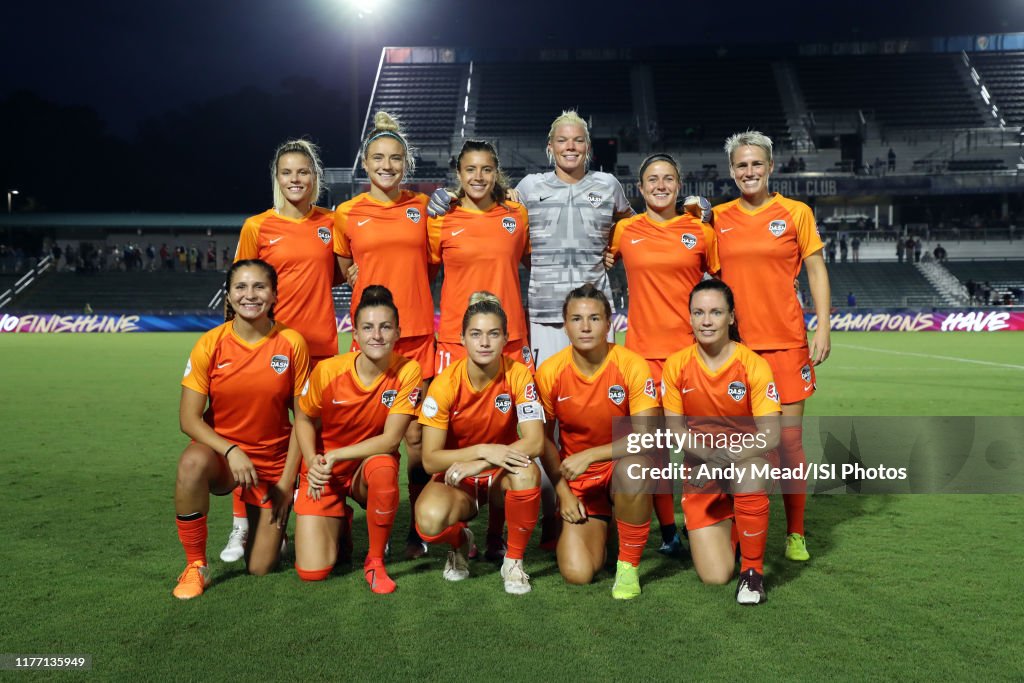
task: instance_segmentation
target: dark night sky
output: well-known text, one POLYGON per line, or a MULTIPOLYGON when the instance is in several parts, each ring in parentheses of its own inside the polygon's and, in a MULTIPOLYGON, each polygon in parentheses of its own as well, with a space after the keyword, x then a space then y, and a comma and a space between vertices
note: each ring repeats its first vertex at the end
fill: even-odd
MULTIPOLYGON (((344 0, 209 2, 107 0, 103 2, 21 3, 5 6, 0 54, 0 98, 22 87, 60 104, 79 104, 95 108, 113 132, 130 137, 138 120, 249 86, 275 91, 284 77, 301 74, 347 93, 354 22, 344 0)), ((785 0, 744 4, 724 2, 599 3, 592 0, 569 3, 526 1, 498 3, 449 0, 389 0, 373 22, 359 24, 356 29, 361 77, 367 81, 375 70, 381 45, 616 47, 710 43, 812 42, 1024 31, 1024 0, 937 1, 915 0, 823 0, 813 3, 785 0)), ((751 59, 764 59, 767 53, 752 47, 751 59)), ((363 91, 360 109, 365 112, 367 93, 363 91)))

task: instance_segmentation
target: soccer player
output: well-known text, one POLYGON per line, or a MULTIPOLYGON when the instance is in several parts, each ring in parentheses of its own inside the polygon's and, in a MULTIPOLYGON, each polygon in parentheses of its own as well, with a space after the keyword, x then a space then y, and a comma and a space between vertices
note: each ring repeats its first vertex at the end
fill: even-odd
POLYGON ((210 494, 227 495, 239 486, 247 517, 255 530, 251 544, 246 545, 247 569, 251 574, 264 575, 277 565, 300 458, 288 414, 289 407, 297 411, 298 397, 308 375, 309 357, 303 336, 273 319, 278 288, 275 270, 260 259, 234 262, 227 274, 228 321, 203 335, 192 350, 183 376, 179 415, 181 428, 192 440, 179 461, 175 491, 175 505, 179 538, 185 551, 187 565, 172 593, 177 599, 188 599, 200 596, 210 581, 206 552, 207 524, 210 494))
MULTIPOLYGON (((333 216, 331 211, 314 205, 321 191, 323 171, 316 146, 305 140, 291 140, 277 147, 271 166, 273 208, 246 220, 241 230, 235 260, 260 259, 270 264, 278 273, 279 289, 276 316, 279 321, 300 333, 308 343, 311 366, 338 353, 337 328, 331 287, 335 271, 333 251, 333 216)), ((242 558, 248 532, 248 521, 238 491, 234 496, 234 523, 227 543, 220 555, 221 561, 232 562, 242 558)))
MULTIPOLYGON (((335 215, 335 249, 342 272, 346 274, 353 289, 353 310, 358 306, 365 286, 370 283, 381 284, 391 291, 403 321, 403 335, 396 343, 395 353, 417 361, 423 374, 422 394, 434 372, 435 341, 434 332, 434 307, 429 285, 433 278, 428 262, 426 196, 400 188, 402 180, 414 171, 414 159, 408 142, 395 119, 385 112, 377 112, 374 118, 374 127, 363 141, 360 154, 363 166, 370 180, 370 189, 338 206, 335 215)), ((420 557, 427 552, 427 545, 416 535, 412 513, 418 496, 429 479, 421 464, 421 427, 413 420, 406 435, 410 521, 405 554, 411 559, 420 557)), ((352 350, 358 349, 354 336, 352 350)))
POLYGON ((604 564, 613 503, 620 542, 613 597, 626 600, 640 595, 638 567, 649 530, 652 506, 650 493, 632 491, 623 483, 622 468, 614 468, 612 422, 614 417, 659 415, 657 392, 647 364, 640 355, 607 341, 611 320, 611 306, 603 292, 590 283, 570 291, 563 305, 564 326, 572 344, 542 363, 537 374, 537 384, 547 420, 547 439, 543 464, 555 488, 563 526, 557 545, 557 560, 562 577, 571 584, 587 584, 604 564), (559 429, 560 449, 553 444, 555 425, 559 429))
POLYGON ((339 355, 316 366, 303 390, 296 416, 296 435, 303 457, 296 503, 296 571, 304 581, 326 580, 337 560, 342 528, 351 526, 351 509, 345 503, 349 496, 366 509, 369 546, 364 565, 364 576, 373 593, 393 593, 397 585, 388 575, 382 560, 398 506, 398 448, 410 421, 414 419, 421 379, 418 363, 392 352, 400 335, 399 314, 388 289, 378 285, 365 287, 354 315, 354 336, 361 350, 339 355), (323 437, 324 453, 317 452, 317 431, 323 437))
POLYGON ((665 363, 663 402, 667 425, 679 434, 702 434, 710 437, 710 444, 700 441, 687 450, 684 462, 692 474, 684 486, 683 506, 694 566, 703 583, 722 585, 731 580, 735 563, 735 543, 739 542, 742 561, 736 596, 738 603, 751 606, 766 601, 763 578, 769 507, 766 478, 757 476, 754 465, 767 465, 765 454, 778 444, 780 405, 768 362, 739 342, 733 296, 727 285, 717 280, 706 280, 694 287, 689 297, 691 320, 697 343, 672 354, 665 363), (730 477, 725 484, 699 471, 701 464, 717 467, 733 466, 743 470, 743 476, 730 477), (746 440, 732 439, 733 446, 715 448, 720 437, 750 437, 746 440))
MULTIPOLYGON (((730 165, 730 174, 740 191, 740 198, 715 207, 715 229, 721 278, 735 292, 740 335, 748 346, 768 361, 779 392, 783 417, 780 454, 782 468, 794 468, 806 464, 802 441, 802 418, 805 400, 815 392, 814 367, 827 359, 830 352, 830 285, 813 214, 807 205, 769 190, 769 179, 774 167, 771 139, 758 131, 737 133, 726 140, 725 149, 730 165), (809 346, 802 311, 793 284, 802 266, 806 267, 810 291, 819 323, 809 346)), ((783 497, 787 520, 786 558, 795 561, 809 560, 804 531, 805 488, 802 480, 787 481, 783 497)))
MULTIPOLYGON (((663 364, 668 356, 693 338, 688 312, 679 305, 706 273, 718 271, 712 228, 687 212, 678 215, 676 207, 680 182, 679 164, 668 154, 652 154, 640 164, 638 187, 645 201, 646 212, 618 221, 613 231, 611 247, 606 258, 606 267, 611 268, 615 259, 621 256, 624 262, 629 294, 628 327, 624 346, 646 358, 656 386, 661 386, 663 364)), ((675 522, 673 494, 655 493, 654 502, 662 538, 661 553, 671 554, 677 553, 680 545, 675 522)))
POLYGON ((490 502, 492 510, 503 511, 509 530, 508 545, 500 572, 506 592, 519 595, 532 590, 523 566, 524 550, 537 521, 540 505, 540 471, 532 460, 544 451, 544 416, 531 373, 523 364, 502 354, 508 343, 508 319, 497 297, 488 292, 473 293, 462 319, 462 337, 467 357, 453 362, 432 382, 419 419, 423 427, 423 459, 426 470, 434 475, 416 504, 416 518, 419 535, 431 543, 448 542, 451 546, 442 576, 449 581, 468 579, 470 569, 460 548, 472 546, 472 534, 465 523, 475 517, 480 504, 490 502))

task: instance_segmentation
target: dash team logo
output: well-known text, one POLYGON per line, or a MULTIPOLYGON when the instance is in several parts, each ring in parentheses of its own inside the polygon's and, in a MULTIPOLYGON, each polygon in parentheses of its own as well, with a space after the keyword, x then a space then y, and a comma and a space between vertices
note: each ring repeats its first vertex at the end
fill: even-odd
POLYGON ((322 242, 326 245, 330 245, 332 241, 332 233, 329 227, 322 226, 317 228, 317 235, 322 242))
POLYGON ((608 397, 614 404, 619 405, 623 403, 626 397, 626 393, 624 389, 621 385, 616 384, 608 388, 608 397))
POLYGON ((809 383, 811 380, 811 369, 808 363, 802 366, 800 372, 801 378, 805 383, 809 383))
POLYGON ((787 222, 784 220, 772 220, 768 226, 769 231, 776 237, 780 237, 787 229, 787 222))
POLYGON ((406 215, 408 219, 415 223, 419 223, 421 219, 421 213, 418 208, 411 207, 406 210, 406 215))
POLYGON ((739 402, 743 400, 747 393, 747 387, 742 381, 735 381, 728 385, 728 394, 734 401, 739 402))
POLYGON ((501 413, 506 414, 511 410, 512 404, 512 400, 510 395, 506 393, 502 393, 496 397, 494 402, 495 408, 499 410, 501 413))
POLYGON ((381 396, 381 401, 383 405, 390 409, 393 405, 398 394, 397 390, 390 389, 383 392, 381 396))
POLYGON ((270 367, 279 375, 283 374, 288 368, 290 364, 288 356, 279 354, 272 357, 270 363, 270 367))
POLYGON ((687 249, 692 250, 697 243, 697 238, 692 234, 688 233, 684 233, 681 237, 681 242, 687 249))
POLYGON ((595 192, 589 192, 587 196, 587 200, 594 208, 598 208, 603 201, 603 196, 595 192))
POLYGON ((506 217, 502 219, 502 227, 510 234, 514 234, 517 226, 517 223, 515 219, 511 217, 506 217))

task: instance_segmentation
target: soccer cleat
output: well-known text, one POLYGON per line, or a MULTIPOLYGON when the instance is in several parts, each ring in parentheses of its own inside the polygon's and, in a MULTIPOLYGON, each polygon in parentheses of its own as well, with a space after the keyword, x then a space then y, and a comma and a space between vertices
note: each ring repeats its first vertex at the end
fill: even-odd
POLYGON ((227 544, 221 552, 219 557, 224 562, 229 563, 237 561, 244 556, 248 532, 248 527, 233 526, 229 536, 227 544))
POLYGON ((519 595, 531 592, 532 588, 530 582, 530 576, 523 570, 522 560, 512 560, 505 557, 500 571, 500 575, 504 582, 504 586, 506 593, 519 595))
MULTIPOLYGON (((443 578, 448 581, 461 581, 469 578, 470 573, 467 560, 461 549, 453 549, 448 552, 443 574, 443 578)), ((472 547, 474 543, 473 533, 467 528, 463 528, 464 540, 463 547, 472 547)))
POLYGON ((612 590, 612 597, 616 599, 631 599, 641 595, 641 590, 638 573, 638 568, 627 562, 619 560, 616 565, 616 570, 615 581, 612 590))
POLYGON ((194 598, 201 595, 210 582, 208 567, 200 560, 196 560, 187 566, 183 572, 178 578, 178 582, 172 593, 176 598, 184 600, 194 598))
POLYGON ((486 549, 484 555, 485 559, 492 562, 497 562, 504 559, 507 549, 507 545, 504 539, 501 535, 494 535, 488 534, 486 540, 486 549))
POLYGON ((788 560, 795 561, 807 561, 810 557, 806 547, 806 541, 803 535, 796 533, 792 533, 787 536, 785 552, 785 556, 788 560))
POLYGON ((766 602, 766 593, 763 581, 763 576, 754 569, 748 569, 740 574, 737 586, 736 597, 737 603, 743 605, 756 605, 766 602))
POLYGON ((658 549, 658 552, 666 556, 676 557, 680 555, 682 551, 682 545, 681 540, 678 534, 675 534, 670 541, 663 542, 658 549))
POLYGON ((415 527, 411 527, 408 535, 404 555, 405 559, 410 560, 418 559, 428 554, 429 546, 426 542, 421 539, 415 529, 415 527))
POLYGON ((364 577, 369 585, 372 592, 378 594, 389 594, 394 592, 396 588, 396 583, 388 576, 382 559, 369 559, 364 565, 364 577))

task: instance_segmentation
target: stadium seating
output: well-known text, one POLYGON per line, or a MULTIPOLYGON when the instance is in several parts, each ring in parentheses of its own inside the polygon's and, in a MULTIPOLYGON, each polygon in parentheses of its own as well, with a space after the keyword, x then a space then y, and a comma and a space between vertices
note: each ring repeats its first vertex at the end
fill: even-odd
POLYGON ((1010 261, 973 261, 951 261, 944 264, 948 270, 963 283, 972 280, 978 283, 988 282, 993 291, 991 298, 993 302, 1000 300, 1004 294, 1024 289, 1024 260, 1010 261))
MULTIPOLYGON (((385 110, 398 118, 410 139, 419 145, 435 141, 448 142, 456 129, 456 118, 460 112, 468 70, 468 64, 430 64, 384 64, 380 73, 370 111, 385 110)), ((372 115, 367 124, 372 127, 372 115)))
MULTIPOLYGON (((941 304, 940 295, 913 264, 875 262, 837 263, 827 265, 831 284, 833 307, 845 307, 848 292, 853 292, 859 307, 928 306, 941 304)), ((801 288, 809 293, 806 272, 802 272, 799 279, 801 288)), ((807 307, 812 306, 808 300, 807 307)))
POLYGON ((126 272, 116 271, 90 274, 66 273, 53 273, 43 277, 13 302, 10 308, 12 312, 29 311, 81 313, 88 302, 95 312, 122 312, 131 313, 201 311, 207 307, 211 297, 224 282, 224 273, 219 271, 204 271, 193 273, 153 272, 126 272))
POLYGON ((1024 126, 1024 52, 981 52, 970 54, 971 61, 992 96, 995 103, 999 108, 999 112, 1009 125, 1024 126))

